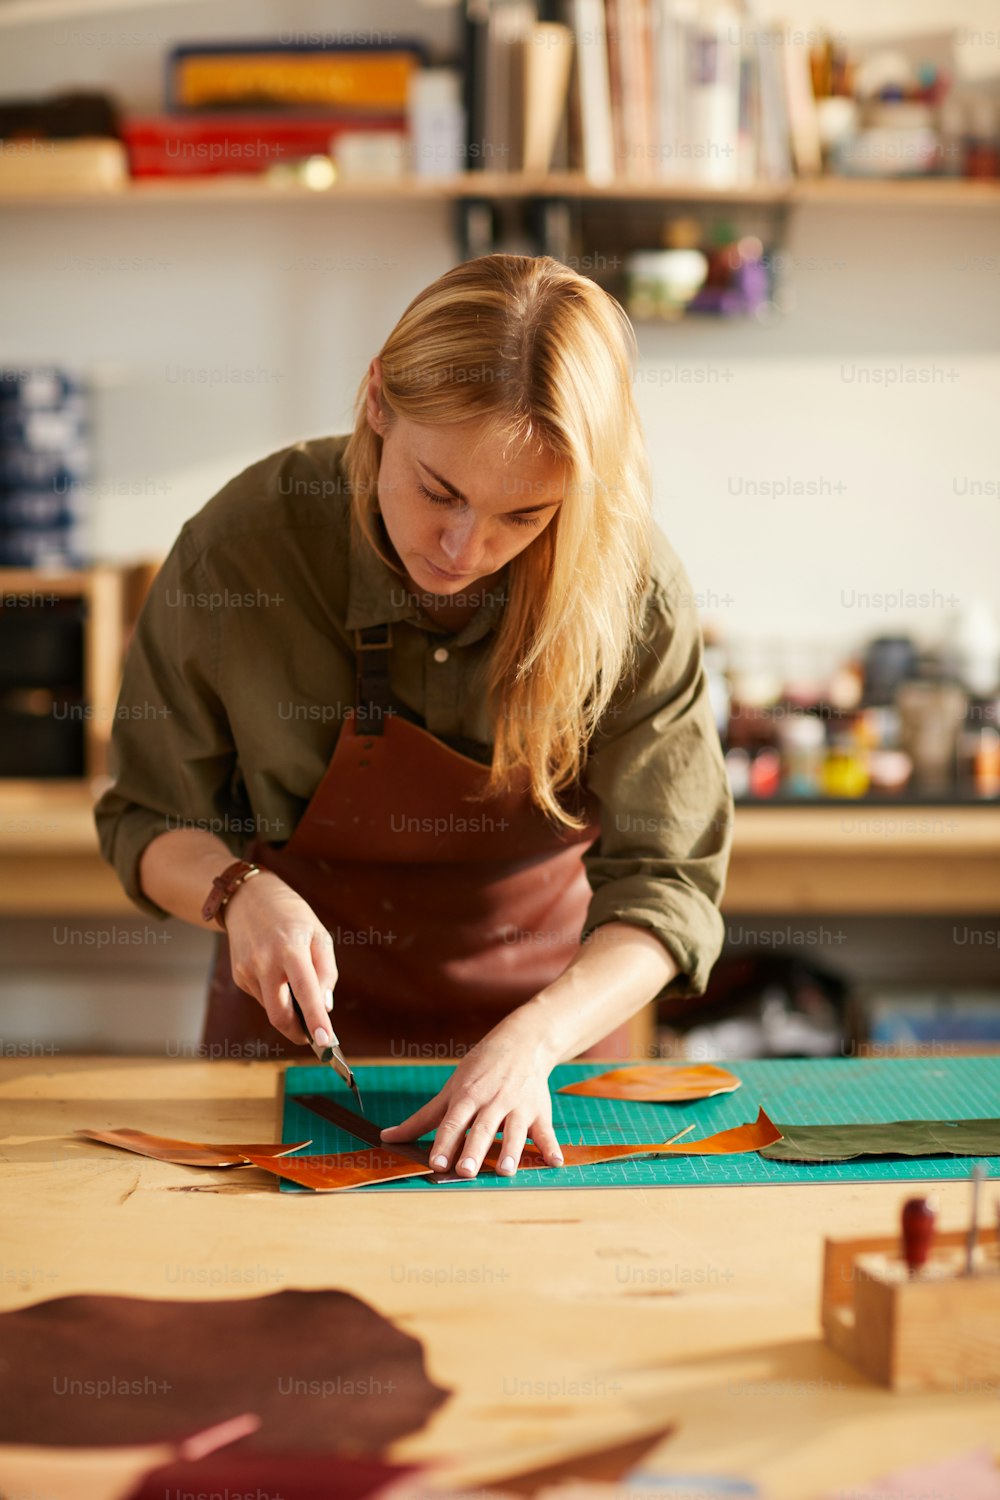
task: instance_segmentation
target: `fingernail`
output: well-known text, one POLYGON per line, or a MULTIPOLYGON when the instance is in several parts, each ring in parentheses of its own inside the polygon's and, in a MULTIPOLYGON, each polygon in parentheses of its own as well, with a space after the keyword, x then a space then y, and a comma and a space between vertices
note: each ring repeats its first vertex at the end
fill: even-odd
POLYGON ((474 1175, 477 1169, 475 1160, 472 1158, 465 1158, 461 1164, 461 1170, 474 1175))
POLYGON ((324 1027, 318 1027, 314 1033, 314 1040, 321 1045, 326 1045, 330 1039, 328 1034, 324 1027))
POLYGON ((448 1163, 448 1157, 439 1154, 432 1159, 432 1165, 437 1169, 443 1169, 447 1167, 448 1163))
POLYGON ((505 1173, 514 1171, 515 1163, 512 1155, 505 1155, 500 1162, 500 1170, 505 1173))
POLYGON ((563 1157, 559 1154, 551 1154, 548 1158, 550 1164, 556 1166, 562 1165, 564 1161, 563 1157))
POLYGON ((328 1011, 332 1011, 333 1005, 333 993, 332 989, 327 989, 324 993, 325 1004, 328 1011))

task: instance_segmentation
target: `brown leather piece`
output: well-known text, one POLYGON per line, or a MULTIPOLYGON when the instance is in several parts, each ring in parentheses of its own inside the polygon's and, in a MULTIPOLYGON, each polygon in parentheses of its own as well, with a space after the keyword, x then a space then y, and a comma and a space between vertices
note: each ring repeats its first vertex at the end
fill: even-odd
MULTIPOLYGON (((492 1479, 488 1495, 499 1489, 505 1495, 534 1495, 545 1486, 561 1484, 568 1480, 579 1479, 612 1484, 623 1479, 631 1471, 639 1467, 643 1459, 676 1431, 672 1423, 636 1438, 577 1452, 562 1460, 528 1470, 518 1469, 510 1475, 492 1479)), ((627 1500, 627 1485, 621 1494, 621 1500, 627 1500)))
POLYGON ((432 1168, 384 1148, 278 1160, 271 1156, 249 1154, 250 1162, 280 1177, 293 1181, 316 1191, 329 1192, 361 1187, 372 1183, 396 1180, 431 1174, 432 1168))
POLYGON ((422 1344, 357 1297, 340 1290, 286 1290, 261 1297, 182 1301, 100 1295, 60 1297, 0 1315, 0 1442, 57 1447, 101 1447, 175 1441, 239 1413, 256 1413, 262 1425, 226 1451, 375 1454, 422 1428, 451 1392, 428 1379, 422 1344))
MULTIPOLYGON (((353 1459, 340 1455, 305 1454, 241 1455, 226 1451, 197 1462, 178 1461, 150 1471, 124 1500, 181 1500, 201 1496, 203 1500, 245 1497, 280 1497, 287 1500, 366 1500, 399 1488, 400 1482, 417 1473, 417 1466, 393 1466, 374 1459, 353 1459)), ((406 1485, 405 1492, 416 1497, 419 1491, 406 1485)))
MULTIPOLYGON (((780 1133, 761 1108, 756 1122, 741 1125, 695 1141, 679 1140, 673 1143, 617 1143, 593 1145, 560 1145, 564 1166, 594 1165, 613 1160, 649 1155, 674 1155, 678 1156, 740 1154, 758 1150, 780 1138, 780 1133)), ((549 1168, 542 1155, 531 1142, 524 1149, 518 1170, 544 1169, 557 1172, 560 1168, 549 1168)), ((502 1149, 502 1142, 497 1142, 485 1155, 483 1166, 495 1171, 502 1149)), ((433 1176, 430 1180, 436 1184, 475 1180, 448 1173, 433 1176)))
POLYGON ((224 1167, 245 1165, 251 1160, 261 1157, 282 1157, 312 1143, 307 1141, 290 1144, 273 1143, 217 1144, 187 1141, 155 1135, 136 1129, 123 1127, 109 1130, 82 1128, 74 1132, 79 1137, 93 1140, 158 1160, 180 1165, 207 1167, 224 1167))
MULTIPOLYGON (((780 1139, 780 1132, 761 1107, 756 1122, 743 1124, 694 1141, 678 1140, 668 1143, 612 1143, 600 1145, 560 1145, 565 1166, 597 1164, 612 1160, 644 1155, 694 1155, 739 1154, 757 1150, 780 1139)), ((297 1095, 295 1101, 366 1142, 378 1140, 379 1127, 375 1122, 365 1119, 326 1095, 297 1095)), ((532 1169, 559 1170, 548 1166, 538 1148, 529 1142, 525 1145, 518 1170, 532 1169)), ((430 1148, 419 1143, 408 1143, 398 1148, 400 1154, 405 1152, 414 1163, 429 1164, 430 1148)), ((496 1171, 503 1147, 502 1141, 497 1141, 485 1155, 482 1170, 496 1171)), ((449 1171, 430 1174, 429 1180, 435 1184, 476 1180, 449 1171)), ((398 1176, 421 1175, 418 1169, 408 1174, 401 1171, 398 1176)), ((282 1169, 295 1164, 281 1163, 282 1169)))
POLYGON ((701 1099, 735 1091, 741 1086, 741 1081, 729 1071, 711 1064, 678 1065, 664 1064, 649 1064, 612 1070, 563 1086, 556 1093, 643 1102, 678 1102, 701 1099))

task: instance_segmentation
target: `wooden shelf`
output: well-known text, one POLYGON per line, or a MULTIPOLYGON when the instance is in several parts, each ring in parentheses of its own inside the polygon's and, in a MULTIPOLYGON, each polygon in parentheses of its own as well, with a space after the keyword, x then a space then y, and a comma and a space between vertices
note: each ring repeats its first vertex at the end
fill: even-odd
POLYGON ((995 208, 1000 206, 1000 181, 939 178, 923 178, 885 181, 830 177, 798 182, 792 191, 792 202, 803 205, 873 206, 879 208, 995 208))
POLYGON ((862 801, 825 808, 737 808, 734 844, 723 908, 728 913, 933 914, 995 912, 1000 906, 1000 806, 867 805, 862 801))
POLYGON ((740 851, 747 854, 810 852, 829 855, 851 853, 857 856, 877 857, 887 844, 912 856, 942 854, 952 857, 996 852, 1000 856, 1000 804, 978 806, 916 803, 869 804, 862 800, 846 800, 838 805, 821 807, 737 807, 736 838, 740 851))
MULTIPOLYGON (((883 806, 849 803, 833 808, 738 808, 733 852, 723 907, 726 913, 934 914, 996 912, 1000 905, 1000 807, 883 806)), ((78 781, 0 781, 0 914, 136 915, 111 870, 100 858, 92 811, 94 791, 78 781)))
POLYGON ((207 205, 301 203, 378 203, 455 202, 479 197, 510 199, 550 196, 602 201, 862 206, 902 208, 995 208, 1000 206, 1000 181, 933 178, 882 181, 842 178, 827 178, 779 183, 755 183, 721 189, 698 184, 622 180, 609 185, 593 184, 577 173, 534 175, 482 172, 451 177, 345 181, 328 188, 314 189, 299 183, 278 184, 248 175, 217 176, 195 179, 139 179, 119 189, 92 192, 48 191, 0 192, 1 206, 134 206, 138 204, 207 205))

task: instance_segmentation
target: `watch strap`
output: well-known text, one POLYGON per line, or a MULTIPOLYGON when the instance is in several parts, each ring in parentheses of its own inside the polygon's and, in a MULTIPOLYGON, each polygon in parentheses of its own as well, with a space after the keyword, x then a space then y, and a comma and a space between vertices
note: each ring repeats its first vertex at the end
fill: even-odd
POLYGON ((242 883, 260 872, 260 867, 244 860, 239 860, 231 864, 219 875, 214 878, 209 894, 202 908, 202 919, 206 922, 216 921, 221 928, 225 930, 224 912, 227 903, 242 883))

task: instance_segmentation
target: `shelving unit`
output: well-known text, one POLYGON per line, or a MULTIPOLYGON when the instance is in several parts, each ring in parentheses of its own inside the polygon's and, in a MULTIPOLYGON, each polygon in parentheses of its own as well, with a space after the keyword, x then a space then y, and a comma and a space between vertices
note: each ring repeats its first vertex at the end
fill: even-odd
MULTIPOLYGON (((657 210, 673 207, 766 214, 777 228, 798 209, 978 213, 1000 209, 1000 182, 942 178, 875 180, 833 177, 747 184, 721 189, 686 181, 620 179, 610 184, 595 184, 578 172, 548 173, 467 172, 455 177, 341 181, 325 188, 244 175, 137 180, 107 191, 0 191, 0 211, 90 210, 109 214, 108 232, 122 232, 115 215, 137 211, 265 210, 309 204, 327 209, 386 206, 404 215, 410 206, 436 205, 460 217, 489 201, 510 212, 547 200, 565 204, 572 214, 617 221, 630 210, 637 226, 655 225, 657 210)), ((897 804, 892 809, 849 802, 830 807, 740 807, 723 910, 731 913, 905 913, 996 912, 1000 907, 1000 808, 897 804)), ((92 813, 95 783, 106 767, 106 724, 89 724, 88 781, 0 781, 0 912, 4 914, 135 915, 112 872, 99 858, 92 813)), ((92 9, 141 9, 143 0, 42 0, 44 15, 85 14, 92 9)), ((121 643, 106 648, 98 672, 101 701, 114 703, 121 643)), ((8 0, 6 19, 36 20, 38 0, 8 0)))

